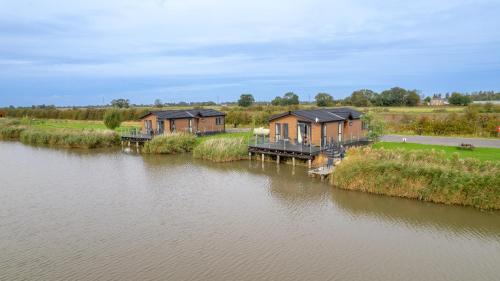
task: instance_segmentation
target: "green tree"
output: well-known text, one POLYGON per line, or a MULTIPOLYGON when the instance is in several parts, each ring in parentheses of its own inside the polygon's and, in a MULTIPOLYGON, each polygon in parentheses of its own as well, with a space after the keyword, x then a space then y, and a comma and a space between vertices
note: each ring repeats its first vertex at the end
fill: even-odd
POLYGON ((282 98, 278 96, 274 98, 271 102, 272 105, 277 106, 282 105, 283 101, 282 103, 282 98))
POLYGON ((411 106, 417 106, 420 102, 420 96, 416 90, 411 90, 413 91, 407 91, 406 98, 406 104, 404 105, 411 106))
POLYGON ((424 102, 427 102, 425 103, 430 104, 431 100, 431 97, 427 96, 424 100, 424 102))
POLYGON ((332 106, 333 104, 333 98, 330 94, 326 93, 318 93, 315 97, 316 102, 317 106, 322 107, 332 106))
POLYGON ((121 115, 120 111, 115 109, 110 109, 112 110, 107 110, 105 114, 104 115, 104 120, 103 120, 106 127, 110 129, 114 129, 120 126, 122 121, 121 115))
POLYGON ((298 105, 299 103, 299 96, 292 92, 288 92, 286 93, 285 93, 282 99, 282 105, 298 105))
POLYGON ((461 105, 465 106, 471 103, 472 101, 470 97, 470 96, 455 92, 453 93, 452 93, 448 99, 448 102, 453 105, 461 105))
POLYGON ((361 116, 361 119, 364 124, 368 130, 368 132, 367 137, 371 140, 375 142, 378 141, 385 131, 386 124, 381 118, 374 116, 376 115, 372 112, 367 112, 361 116))
POLYGON ((255 101, 253 95, 249 94, 243 94, 240 97, 239 101, 238 99, 238 105, 242 107, 247 107, 251 106, 254 102, 255 101))
POLYGON ((160 99, 156 99, 154 102, 154 106, 158 108, 162 108, 163 106, 163 104, 161 100, 160 99))
POLYGON ((354 91, 351 95, 347 100, 347 102, 355 106, 360 107, 366 107, 371 105, 372 104, 372 100, 376 97, 377 94, 373 91, 368 89, 362 89, 360 90, 354 91))
POLYGON ((114 107, 121 108, 128 108, 130 107, 129 100, 127 99, 114 99, 111 101, 111 105, 114 107))

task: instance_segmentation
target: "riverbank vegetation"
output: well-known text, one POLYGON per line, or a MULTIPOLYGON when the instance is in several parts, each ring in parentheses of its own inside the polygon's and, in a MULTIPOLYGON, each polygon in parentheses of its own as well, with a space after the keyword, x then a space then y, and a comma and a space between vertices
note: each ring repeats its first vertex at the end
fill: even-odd
POLYGON ((344 189, 361 191, 392 196, 402 197, 438 203, 467 205, 483 209, 500 209, 500 162, 482 161, 470 158, 462 159, 456 154, 448 158, 444 151, 424 150, 413 151, 400 149, 394 150, 363 148, 353 148, 348 151, 348 157, 337 166, 331 178, 331 182, 334 186, 344 189))
POLYGON ((21 119, 4 119, 0 120, 0 139, 18 140, 25 144, 38 145, 44 145, 77 148, 88 148, 109 147, 114 146, 119 144, 119 136, 115 131, 103 129, 99 129, 88 126, 80 128, 74 124, 70 125, 66 122, 45 120, 34 120, 27 118, 21 119), (64 126, 57 126, 60 122, 64 126))
POLYGON ((248 157, 248 141, 243 137, 219 137, 217 138, 211 138, 203 141, 194 148, 193 152, 193 156, 197 158, 209 160, 216 162, 224 162, 235 161, 249 158, 248 157))
POLYGON ((172 134, 170 135, 158 136, 151 140, 145 143, 142 152, 148 154, 172 154, 188 152, 192 151, 196 145, 196 136, 189 134, 172 134))
POLYGON ((50 131, 30 128, 22 131, 19 138, 22 143, 32 145, 41 145, 56 146, 70 148, 88 148, 86 149, 94 148, 111 147, 119 144, 119 136, 113 130, 87 130, 77 131, 65 129, 50 131))

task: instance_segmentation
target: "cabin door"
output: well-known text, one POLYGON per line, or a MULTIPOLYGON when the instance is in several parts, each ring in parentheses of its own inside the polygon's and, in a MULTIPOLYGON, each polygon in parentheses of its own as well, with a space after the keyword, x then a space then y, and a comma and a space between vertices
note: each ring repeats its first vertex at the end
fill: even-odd
POLYGON ((297 125, 297 143, 302 144, 309 144, 311 136, 311 129, 310 124, 306 123, 299 122, 297 125))
POLYGON ((283 128, 282 126, 283 134, 283 138, 284 140, 288 140, 289 136, 289 130, 288 123, 284 123, 282 124, 283 128))
POLYGON ((338 142, 341 143, 342 143, 343 137, 343 122, 338 122, 338 142))
POLYGON ((323 123, 321 126, 321 146, 326 146, 327 142, 327 128, 326 124, 323 123))
POLYGON ((162 121, 158 120, 157 123, 157 133, 159 134, 163 134, 164 132, 164 121, 162 121))

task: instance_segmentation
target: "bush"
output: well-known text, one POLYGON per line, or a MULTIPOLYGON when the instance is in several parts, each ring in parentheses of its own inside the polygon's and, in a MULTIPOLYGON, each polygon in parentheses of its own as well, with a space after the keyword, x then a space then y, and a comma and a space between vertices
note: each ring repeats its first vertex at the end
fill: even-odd
POLYGON ((122 121, 122 118, 119 110, 112 109, 107 111, 106 112, 104 116, 104 123, 107 128, 112 130, 120 126, 122 121))
POLYGON ((243 137, 239 138, 226 138, 222 137, 218 138, 209 139, 203 142, 196 147, 193 152, 193 156, 197 158, 210 160, 216 162, 224 162, 240 160, 246 158, 248 153, 248 148, 247 143, 243 137))
POLYGON ((417 151, 391 150, 364 148, 356 148, 348 150, 348 157, 337 166, 331 178, 332 184, 340 188, 394 196, 410 198, 439 203, 468 205, 484 209, 500 209, 500 163, 487 161, 482 162, 475 159, 459 159, 457 153, 450 159, 445 157, 444 152, 428 151, 417 151))
POLYGON ((72 148, 91 148, 110 147, 119 144, 119 136, 114 131, 106 130, 89 130, 79 131, 58 129, 49 131, 48 130, 32 129, 26 129, 20 133, 20 141, 25 144, 36 145, 41 145, 58 146, 72 148))
POLYGON ((191 134, 169 134, 171 135, 158 136, 153 139, 145 144, 142 150, 143 153, 152 154, 171 154, 187 152, 191 152, 196 144, 196 137, 191 134))

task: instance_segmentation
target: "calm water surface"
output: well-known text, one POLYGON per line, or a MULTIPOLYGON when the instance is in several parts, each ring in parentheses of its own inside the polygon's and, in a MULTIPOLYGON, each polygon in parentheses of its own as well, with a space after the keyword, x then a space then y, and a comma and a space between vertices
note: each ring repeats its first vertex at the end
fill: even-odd
POLYGON ((18 143, 0 142, 0 280, 406 280, 500 280, 500 214, 481 212, 471 208, 445 206, 339 190, 307 177, 305 168, 248 161, 226 164, 197 161, 187 156, 160 156, 144 157, 115 151, 99 152, 72 151, 30 147, 18 143))

